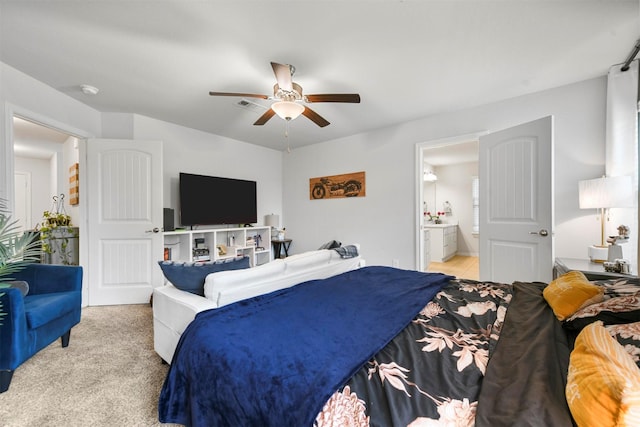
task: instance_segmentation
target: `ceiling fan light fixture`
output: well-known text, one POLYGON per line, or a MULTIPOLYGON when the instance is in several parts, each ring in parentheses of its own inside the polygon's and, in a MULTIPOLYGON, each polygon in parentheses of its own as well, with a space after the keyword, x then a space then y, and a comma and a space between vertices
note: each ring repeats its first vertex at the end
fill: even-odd
POLYGON ((280 101, 274 103, 271 107, 274 112, 280 117, 285 120, 293 120, 301 115, 304 111, 305 107, 301 104, 289 101, 280 101))

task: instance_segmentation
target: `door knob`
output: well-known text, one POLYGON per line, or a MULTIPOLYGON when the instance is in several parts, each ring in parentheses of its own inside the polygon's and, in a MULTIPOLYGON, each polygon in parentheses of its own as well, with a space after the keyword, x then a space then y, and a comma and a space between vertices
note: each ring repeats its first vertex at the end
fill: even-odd
POLYGON ((548 231, 546 229, 542 229, 538 232, 534 231, 529 232, 529 234, 533 235, 537 234, 543 237, 549 236, 547 235, 549 234, 548 231))
POLYGON ((151 230, 147 230, 144 232, 149 233, 156 233, 160 232, 160 229, 157 227, 155 227, 151 230))

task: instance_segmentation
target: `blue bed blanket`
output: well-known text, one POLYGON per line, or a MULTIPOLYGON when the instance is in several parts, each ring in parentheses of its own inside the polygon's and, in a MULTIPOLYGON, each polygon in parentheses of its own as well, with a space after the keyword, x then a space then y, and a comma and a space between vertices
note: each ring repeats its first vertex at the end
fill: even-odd
POLYGON ((289 288, 199 313, 182 335, 160 395, 159 404, 159 418, 161 422, 176 423, 192 426, 311 426, 328 398, 409 323, 452 277, 436 273, 427 273, 380 266, 370 266, 338 275, 328 279, 311 281, 289 288))

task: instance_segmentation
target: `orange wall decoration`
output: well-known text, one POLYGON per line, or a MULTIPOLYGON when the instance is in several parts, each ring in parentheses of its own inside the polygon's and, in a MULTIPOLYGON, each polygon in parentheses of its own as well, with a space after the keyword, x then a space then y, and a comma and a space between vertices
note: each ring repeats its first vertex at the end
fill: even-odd
POLYGON ((338 175, 310 178, 309 182, 310 186, 310 200, 352 197, 364 197, 366 194, 365 171, 338 175))
POLYGON ((70 202, 69 200, 70 205, 79 205, 79 164, 75 162, 69 169, 69 190, 70 202))

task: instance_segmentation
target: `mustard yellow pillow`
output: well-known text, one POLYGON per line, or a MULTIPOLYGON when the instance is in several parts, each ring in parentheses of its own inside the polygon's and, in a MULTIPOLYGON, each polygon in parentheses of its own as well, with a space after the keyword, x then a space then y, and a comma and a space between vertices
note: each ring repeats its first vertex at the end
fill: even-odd
POLYGON ((579 271, 571 271, 552 281, 543 291, 543 296, 552 309, 556 317, 560 320, 564 320, 582 308, 595 303, 601 302, 604 297, 604 288, 590 283, 584 274, 579 271))
POLYGON ((596 421, 598 426, 638 426, 638 408, 640 404, 640 370, 629 353, 607 332, 600 320, 585 327, 577 337, 574 349, 571 354, 566 389, 566 398, 572 415, 578 426, 593 426, 596 421))

